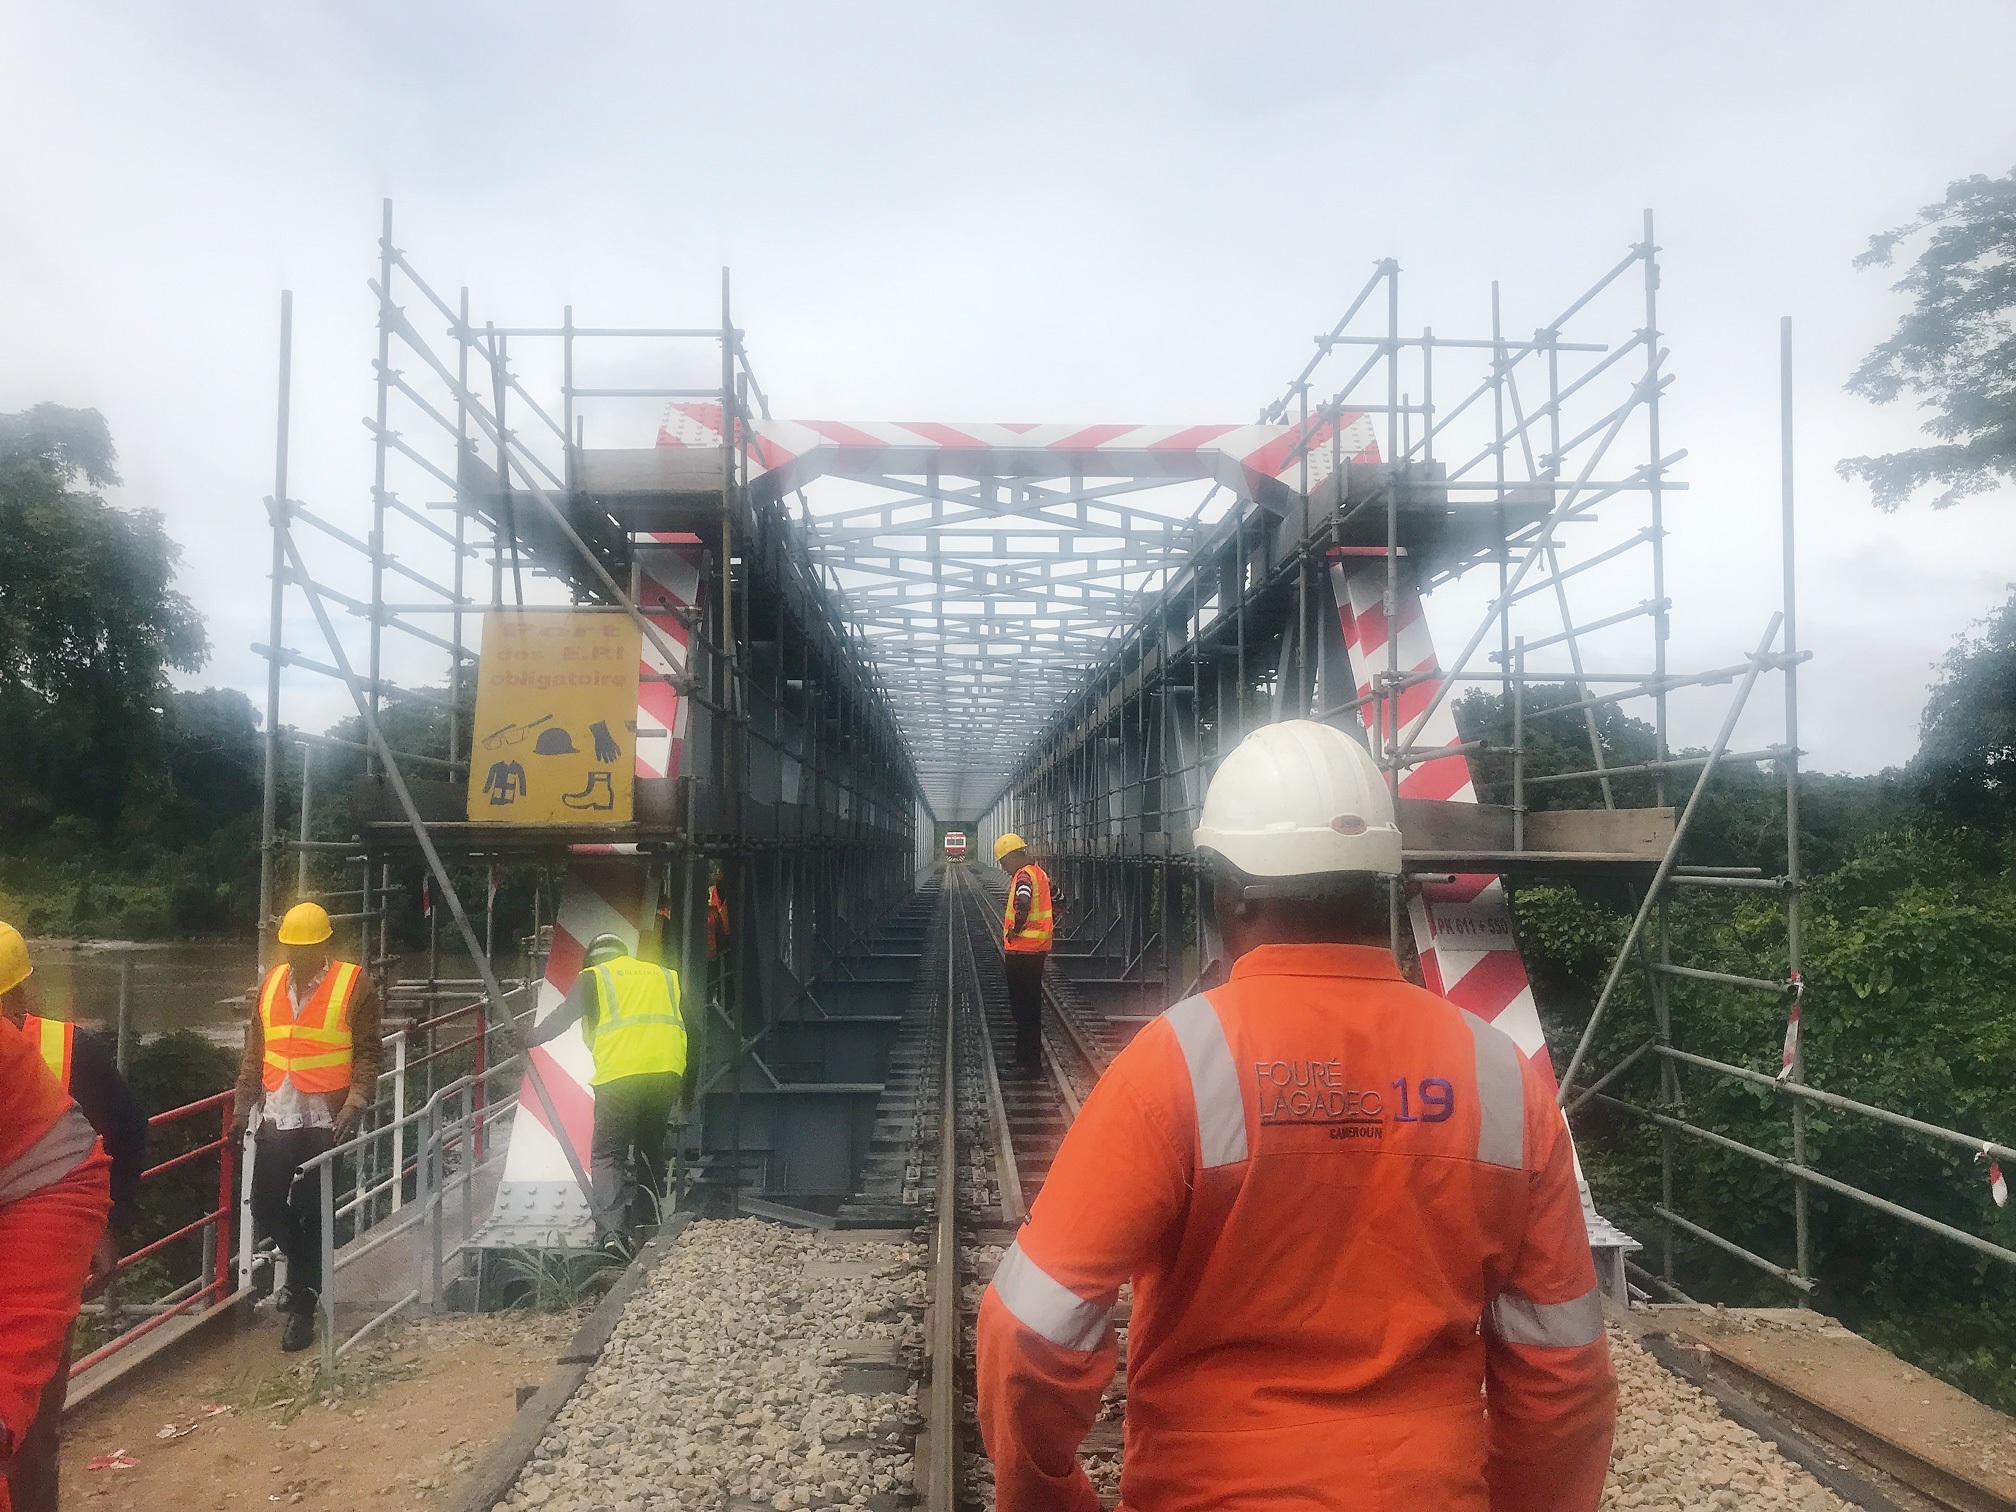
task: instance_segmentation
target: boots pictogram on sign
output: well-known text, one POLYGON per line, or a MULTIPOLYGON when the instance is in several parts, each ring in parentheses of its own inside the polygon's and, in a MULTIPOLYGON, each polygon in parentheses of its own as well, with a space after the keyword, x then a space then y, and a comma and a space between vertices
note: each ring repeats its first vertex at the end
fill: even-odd
POLYGON ((588 774, 587 785, 581 792, 562 795, 562 801, 569 809, 610 811, 615 805, 615 797, 610 773, 606 771, 596 771, 588 774))

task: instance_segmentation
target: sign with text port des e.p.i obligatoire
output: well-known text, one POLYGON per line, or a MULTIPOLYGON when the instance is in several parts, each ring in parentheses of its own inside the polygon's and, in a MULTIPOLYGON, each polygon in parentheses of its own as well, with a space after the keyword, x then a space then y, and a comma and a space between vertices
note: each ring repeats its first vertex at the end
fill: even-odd
POLYGON ((488 611, 484 616, 467 805, 470 821, 537 825, 626 824, 633 818, 635 722, 642 631, 623 612, 530 608, 488 611))

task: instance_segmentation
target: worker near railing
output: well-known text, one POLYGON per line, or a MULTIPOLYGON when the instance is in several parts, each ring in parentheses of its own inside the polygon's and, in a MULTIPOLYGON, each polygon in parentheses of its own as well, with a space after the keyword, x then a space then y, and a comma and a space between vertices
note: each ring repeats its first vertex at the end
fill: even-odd
POLYGON ((666 1134, 673 1108, 679 1102, 687 1063, 687 1040, 677 971, 637 959, 619 935, 601 934, 589 942, 583 968, 564 1001, 529 1037, 529 1045, 546 1044, 577 1024, 593 1056, 594 1123, 590 1159, 595 1219, 602 1244, 627 1252, 640 1229, 656 1222, 658 1200, 664 1192, 666 1134))
MULTIPOLYGON (((28 982, 34 971, 24 940, 16 927, 0 921, 0 1014, 27 1036, 62 1089, 76 1102, 110 1158, 111 1216, 92 1254, 84 1295, 87 1299, 103 1291, 118 1269, 120 1239, 135 1222, 145 1158, 147 1122, 133 1098, 112 1051, 101 1038, 64 1021, 30 1013, 28 982)), ((58 1505, 61 1422, 70 1371, 70 1335, 66 1333, 62 1355, 42 1394, 39 1410, 7 1473, 15 1512, 54 1512, 58 1505)))
POLYGON ((1008 831, 995 840, 995 860, 1011 878, 1003 919, 1004 964, 1009 1006, 1016 1034, 1016 1069, 1025 1076, 1040 1075, 1040 1037, 1043 973, 1053 945, 1057 901, 1050 876, 1034 859, 1020 835, 1008 831))
POLYGON ((1615 1386, 1567 1132, 1545 1080, 1504 1033, 1405 981, 1389 947, 1388 883, 1402 868, 1401 838, 1382 771, 1347 733, 1293 720, 1258 729, 1224 760, 1211 783, 1194 841, 1211 864, 1216 921, 1232 966, 1228 984, 1172 1006, 1114 1059, 1068 1131, 1036 1203, 984 1295, 977 1337, 979 1421, 994 1464, 1000 1512, 1100 1506, 1076 1455, 1116 1368, 1116 1292, 1132 1279, 1122 1504, 1165 1512, 1230 1507, 1463 1509, 1468 1512, 1593 1512, 1601 1496, 1614 1426, 1615 1386))
POLYGON ((110 1162, 88 1120, 43 1061, 39 1046, 9 1019, 0 1018, 0 1512, 14 1506, 7 1482, 39 1411, 45 1387, 61 1363, 111 1205, 110 1162))
POLYGON ((287 1265, 287 1285, 276 1300, 283 1322, 281 1348, 291 1353, 314 1343, 314 1312, 323 1282, 320 1196, 315 1181, 299 1179, 301 1165, 351 1137, 373 1098, 381 1062, 379 997, 370 976, 355 964, 331 958, 331 919, 320 905, 303 902, 286 912, 276 937, 284 956, 260 985, 247 1022, 231 1132, 239 1140, 254 1113, 258 1114, 250 1204, 256 1228, 275 1239, 287 1265))

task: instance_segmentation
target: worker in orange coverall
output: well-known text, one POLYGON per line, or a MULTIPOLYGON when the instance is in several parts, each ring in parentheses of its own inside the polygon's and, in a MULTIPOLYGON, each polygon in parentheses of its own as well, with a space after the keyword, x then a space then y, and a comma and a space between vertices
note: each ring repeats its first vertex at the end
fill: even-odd
MULTIPOLYGON (((46 1383, 59 1364, 111 1206, 110 1163, 84 1115, 45 1064, 39 1046, 10 1021, 0 1017, 0 1473, 6 1470, 35 1417, 46 1383)), ((12 1506, 4 1475, 0 1475, 0 1512, 12 1506)))
POLYGON ((1588 1512, 1600 1502, 1614 1427, 1615 1385, 1567 1132, 1545 1081, 1502 1032, 1404 980, 1388 947, 1387 880, 1401 869, 1401 842, 1383 775, 1350 735, 1310 721, 1289 721, 1257 730, 1221 764, 1194 836, 1214 868, 1215 918, 1233 967, 1228 984, 1171 1007, 1112 1062, 1066 1136, 1031 1214, 984 1294, 978 1330, 979 1416, 1002 1512, 1099 1507, 1076 1453, 1117 1365, 1114 1305, 1131 1278, 1122 1505, 1140 1512, 1285 1507, 1421 1512, 1588 1512))

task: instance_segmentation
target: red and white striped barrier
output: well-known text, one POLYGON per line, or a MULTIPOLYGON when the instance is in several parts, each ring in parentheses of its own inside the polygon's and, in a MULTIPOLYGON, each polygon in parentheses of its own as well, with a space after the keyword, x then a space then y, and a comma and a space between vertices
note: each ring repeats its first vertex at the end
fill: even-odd
MULTIPOLYGON (((751 477, 784 494, 819 475, 914 475, 936 472, 957 477, 1046 476, 1212 478, 1262 503, 1284 504, 1301 486, 1302 468, 1297 425, 969 424, 754 420, 748 426, 751 477)), ((722 445, 722 409, 718 403, 675 402, 667 408, 656 443, 663 447, 711 449, 722 445)), ((1372 420, 1356 412, 1342 415, 1337 450, 1346 461, 1377 461, 1372 420)), ((1314 490, 1331 472, 1331 425, 1313 416, 1309 424, 1309 485, 1314 490)))
MULTIPOLYGON (((1409 914, 1426 987, 1505 1031, 1552 1081, 1553 1074, 1531 987, 1515 940, 1509 906, 1500 878, 1489 874, 1461 874, 1448 883, 1428 883, 1408 888, 1409 914)), ((1384 603, 1387 569, 1383 556, 1333 558, 1329 569, 1343 635, 1360 698, 1370 698, 1374 677, 1387 671, 1392 654, 1388 636, 1397 636, 1398 669, 1406 675, 1440 670, 1409 564, 1401 562, 1394 626, 1387 625, 1384 603)), ((1467 759, 1459 754, 1427 760, 1402 772, 1399 783, 1400 797, 1476 803, 1467 759)), ((1461 743, 1447 699, 1415 738, 1417 749, 1453 748, 1461 743)), ((1398 700, 1398 730, 1404 735, 1435 695, 1440 683, 1431 679, 1407 686, 1398 700)), ((1380 719, 1394 716, 1391 698, 1363 703, 1361 713, 1376 751, 1383 747, 1380 719)))

